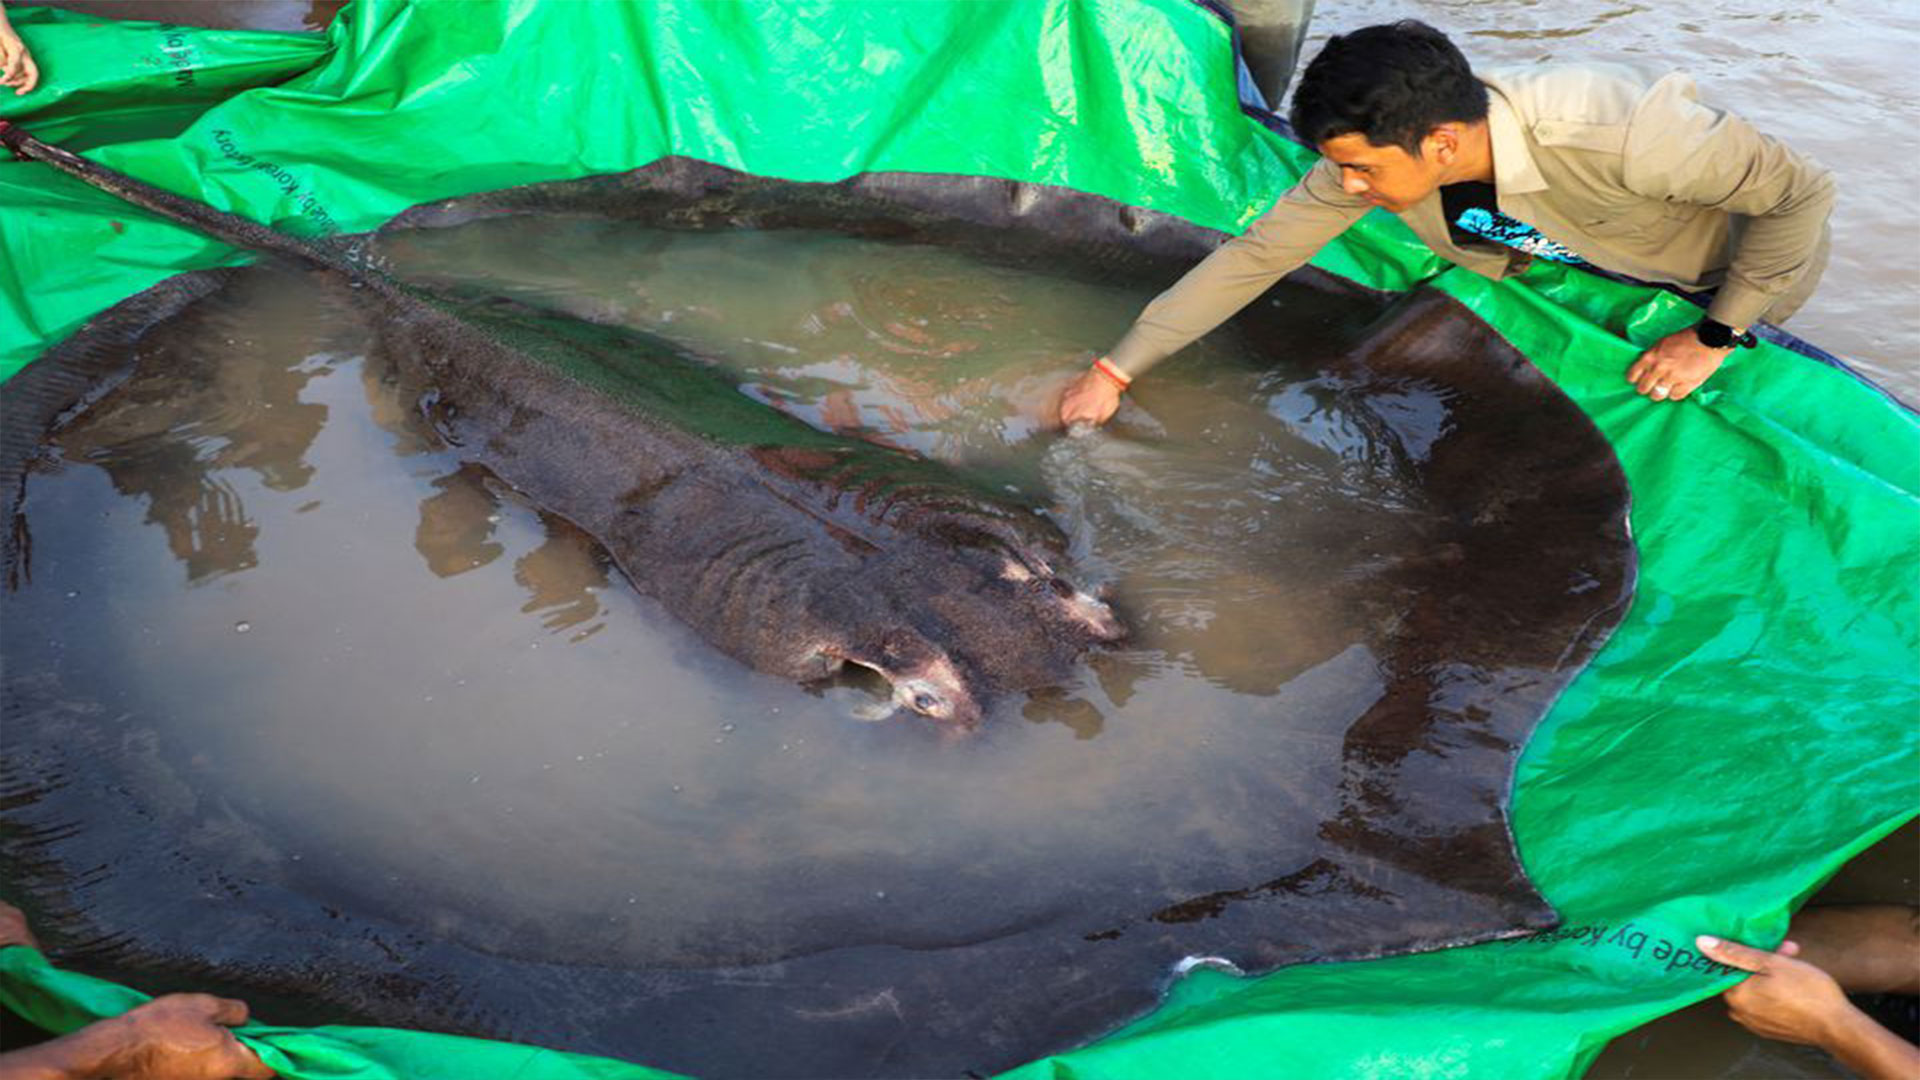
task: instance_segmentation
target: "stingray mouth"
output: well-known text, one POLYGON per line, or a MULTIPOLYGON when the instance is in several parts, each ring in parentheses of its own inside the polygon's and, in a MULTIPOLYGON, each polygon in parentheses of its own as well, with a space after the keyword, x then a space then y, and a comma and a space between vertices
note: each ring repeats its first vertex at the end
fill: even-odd
POLYGON ((888 681, 892 688, 892 700, 897 707, 943 722, 966 726, 976 724, 982 716, 982 709, 971 690, 968 681, 949 657, 939 656, 915 665, 909 670, 890 670, 880 665, 866 664, 888 681))
POLYGON ((942 655, 907 666, 890 664, 887 656, 869 657, 828 646, 820 653, 842 664, 864 670, 884 681, 889 689, 888 705, 872 718, 877 719, 903 711, 959 726, 973 726, 982 718, 983 711, 966 678, 954 662, 942 655))
POLYGON ((892 682, 892 700, 896 706, 936 720, 962 725, 972 725, 980 719, 980 709, 963 687, 946 687, 926 678, 906 678, 892 682))

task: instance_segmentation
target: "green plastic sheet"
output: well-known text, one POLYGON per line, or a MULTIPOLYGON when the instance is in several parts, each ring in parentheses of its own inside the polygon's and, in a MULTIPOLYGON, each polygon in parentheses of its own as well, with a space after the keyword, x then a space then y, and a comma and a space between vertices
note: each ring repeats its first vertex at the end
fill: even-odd
MULTIPOLYGON (((1300 966, 1254 980, 1196 973, 1155 1014, 1098 1044, 1014 1070, 1012 1077, 1576 1077, 1610 1037, 1732 984, 1692 951, 1697 932, 1775 944, 1793 908, 1847 859, 1915 814, 1920 797, 1920 419, 1847 371, 1771 343, 1736 355, 1707 388, 1679 405, 1654 406, 1633 394, 1621 373, 1646 344, 1698 316, 1677 296, 1546 264, 1501 285, 1447 267, 1386 214, 1373 214, 1318 258, 1321 268, 1380 289, 1428 283, 1465 302, 1549 374, 1611 439, 1632 486, 1641 575, 1635 603, 1611 641, 1551 712, 1521 759, 1512 813, 1521 854, 1566 926, 1531 939, 1365 963, 1300 966)), ((16 7, 16 20, 52 77, 47 89, 0 105, 0 114, 155 183, 306 235, 370 229, 415 203, 531 182, 623 171, 674 153, 781 179, 834 180, 866 170, 966 173, 1069 186, 1230 231, 1240 229, 1309 165, 1312 155, 1243 114, 1235 97, 1231 33, 1215 14, 1189 0, 749 4, 661 0, 642 4, 357 0, 323 38, 103 24, 16 7)), ((34 165, 0 163, 0 376, 15 370, 102 308, 179 271, 245 259, 34 165)), ((250 1025, 242 1035, 287 1077, 648 1077, 645 1067, 418 1032, 250 1025)), ((134 991, 48 967, 32 949, 0 951, 0 1002, 55 1031, 132 1006, 134 991)))
MULTIPOLYGON (((282 1077, 309 1080, 474 1080, 481 1077, 511 1077, 517 1080, 672 1080, 675 1074, 608 1059, 480 1039, 422 1032, 342 1026, 294 1028, 249 1022, 240 1035, 282 1077)), ((36 949, 17 947, 0 950, 0 1003, 48 1029, 64 1032, 129 1010, 151 999, 147 995, 109 981, 55 968, 36 949)))
POLYGON ((246 88, 276 84, 309 69, 319 62, 328 47, 323 37, 242 30, 210 30, 155 23, 125 24, 57 9, 10 7, 9 19, 39 57, 57 59, 32 97, 0 95, 0 119, 31 116, 35 135, 77 151, 127 140, 170 136, 181 132, 211 106, 246 88))

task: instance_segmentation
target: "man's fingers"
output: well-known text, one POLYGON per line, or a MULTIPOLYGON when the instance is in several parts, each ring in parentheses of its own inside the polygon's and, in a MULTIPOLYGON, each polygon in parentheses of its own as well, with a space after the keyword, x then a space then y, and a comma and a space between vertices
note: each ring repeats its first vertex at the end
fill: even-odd
POLYGON ((1698 389, 1698 385, 1683 383, 1675 383, 1671 389, 1669 395, 1669 400, 1682 400, 1689 396, 1694 390, 1698 389))
MULTIPOLYGON (((234 1061, 229 1067, 238 1080, 273 1080, 278 1074, 264 1063, 252 1049, 231 1034, 226 1037, 231 1046, 234 1061)), ((209 1018, 215 1023, 229 1027, 235 1027, 246 1023, 249 1017, 249 1008, 243 1001, 209 996, 206 1000, 210 1007, 209 1018)))
POLYGON ((1782 956, 1791 957, 1796 957, 1801 953, 1801 947, 1797 942, 1790 940, 1784 940, 1775 952, 1782 956))
POLYGON ((0 948, 18 945, 36 949, 40 947, 23 912, 4 901, 0 901, 0 948))
POLYGON ((236 1056, 241 1059, 234 1067, 234 1076, 239 1080, 275 1080, 278 1076, 277 1072, 265 1064, 253 1050, 236 1039, 236 1056))
POLYGON ((1638 392, 1655 400, 1666 400, 1675 396, 1679 385, 1679 380, 1667 363, 1658 362, 1649 366, 1642 374, 1635 386, 1638 392))
POLYGON ((143 1008, 161 1008, 163 1005, 177 1012, 184 1010, 195 1014, 209 1022, 227 1026, 236 1026, 246 1023, 249 1017, 249 1008, 242 1000, 224 998, 205 993, 187 992, 166 995, 143 1008))
POLYGON ((1627 371, 1626 376, 1628 381, 1638 384, 1641 376, 1654 362, 1651 353, 1643 353, 1627 371))
POLYGON ((1764 972, 1775 953, 1728 941, 1709 935, 1701 935, 1696 938, 1696 944, 1701 952, 1718 962, 1750 972, 1764 972))
POLYGON ((1118 410, 1119 392, 1108 383, 1105 377, 1095 372, 1086 372, 1068 385, 1060 400, 1059 421, 1062 427, 1080 423, 1103 424, 1118 410))
POLYGON ((213 1022, 229 1027, 238 1026, 246 1023, 249 1017, 249 1007, 241 1000, 213 997, 211 1001, 211 1006, 208 1016, 213 1022))
POLYGON ((22 95, 32 91, 36 87, 39 80, 39 73, 36 65, 30 54, 23 56, 23 76, 18 93, 22 95))

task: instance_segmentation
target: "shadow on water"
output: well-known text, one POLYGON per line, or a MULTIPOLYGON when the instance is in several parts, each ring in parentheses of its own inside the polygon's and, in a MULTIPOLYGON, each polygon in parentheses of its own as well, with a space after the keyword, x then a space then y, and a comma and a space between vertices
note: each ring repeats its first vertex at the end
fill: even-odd
POLYGON ((747 394, 826 430, 914 449, 985 477, 1045 507, 1084 572, 1105 582, 1134 632, 1062 685, 1000 702, 973 736, 952 739, 910 715, 868 723, 885 692, 855 677, 804 687, 744 670, 617 577, 593 540, 431 438, 354 296, 325 275, 256 270, 142 336, 128 381, 59 431, 26 489, 33 575, 5 602, 9 743, 6 855, 78 965, 292 1000, 286 1019, 355 1017, 610 1053, 705 1075, 916 1074, 1002 1066, 1091 1037, 1150 1006, 1181 956, 1223 954, 1247 969, 1501 937, 1552 919, 1515 864, 1502 810, 1516 747, 1616 616, 1631 578, 1618 468, 1572 407, 1481 326, 1434 296, 1402 303, 1297 283, 1158 375, 1110 431, 1071 440, 1039 430, 1036 405, 1191 252, 1153 260, 1069 252, 1043 263, 793 228, 662 230, 639 220, 509 217, 388 237, 380 257, 403 274, 658 333, 724 366, 747 394), (762 1032, 760 1039, 715 1047, 711 1026, 762 1032))
MULTIPOLYGON (((167 377, 131 385, 116 400, 113 426, 76 428, 61 445, 64 459, 100 466, 118 493, 146 505, 146 521, 163 529, 169 551, 183 563, 189 581, 197 582, 256 566, 258 524, 250 519, 229 474, 241 470, 267 490, 292 493, 305 485, 312 471, 302 458, 327 419, 327 406, 299 400, 314 371, 298 367, 231 364, 220 353, 162 345, 152 349, 139 361, 150 369, 166 371, 167 377)), ((284 304, 240 316, 237 311, 206 319, 198 331, 201 340, 222 340, 235 351, 251 347, 254 328, 274 327, 286 313, 284 304)))

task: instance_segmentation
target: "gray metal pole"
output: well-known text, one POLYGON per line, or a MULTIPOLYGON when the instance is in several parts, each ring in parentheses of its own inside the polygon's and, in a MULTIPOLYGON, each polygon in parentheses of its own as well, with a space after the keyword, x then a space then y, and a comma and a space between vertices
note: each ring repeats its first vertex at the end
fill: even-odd
POLYGON ((1234 14, 1241 35, 1244 58, 1255 85, 1272 111, 1282 111, 1282 102, 1297 61, 1312 15, 1314 0, 1227 0, 1227 5, 1234 14))

